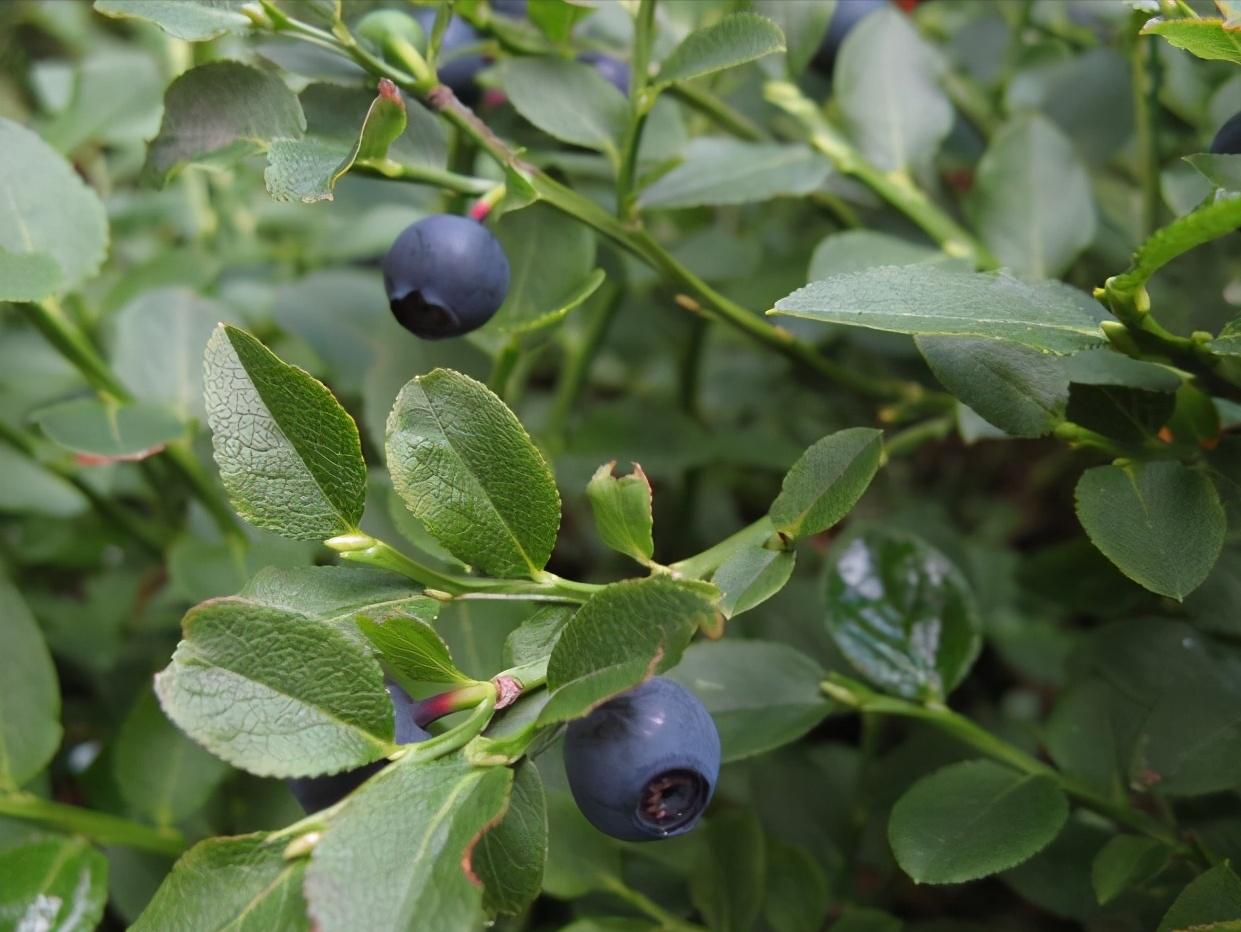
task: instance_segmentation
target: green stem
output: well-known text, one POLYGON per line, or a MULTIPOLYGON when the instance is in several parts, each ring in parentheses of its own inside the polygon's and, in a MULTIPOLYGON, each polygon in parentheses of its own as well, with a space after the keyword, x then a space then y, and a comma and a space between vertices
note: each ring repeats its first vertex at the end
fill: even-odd
POLYGON ((688 82, 676 82, 668 89, 671 94, 702 114, 733 135, 745 141, 766 141, 772 137, 764 128, 708 90, 696 84, 688 82))
POLYGON ((889 459, 913 452, 925 443, 943 439, 951 433, 955 425, 955 418, 950 414, 926 420, 894 434, 884 442, 884 454, 889 459))
POLYGON ((1169 827, 1120 801, 1107 798, 986 730, 971 720, 938 703, 921 704, 876 693, 862 684, 837 674, 832 674, 822 685, 823 691, 833 700, 862 712, 912 718, 927 722, 983 754, 1023 773, 1050 777, 1068 795, 1084 806, 1126 827, 1142 833, 1178 849, 1182 847, 1181 841, 1169 827))
POLYGON ((102 844, 118 845, 175 857, 186 848, 186 841, 180 832, 172 828, 154 828, 103 812, 51 801, 26 793, 0 794, 0 815, 39 823, 68 832, 82 835, 102 844))
POLYGON ((658 922, 663 929, 679 932, 705 932, 704 927, 679 918, 665 909, 645 895, 629 886, 619 876, 609 875, 603 879, 603 889, 621 899, 634 908, 658 922))
POLYGON ((354 164, 354 170, 367 175, 433 186, 458 193, 477 196, 485 194, 496 187, 496 182, 451 171, 423 166, 402 164, 385 158, 360 160, 354 164))
POLYGON ((588 321, 585 333, 569 351, 562 367, 544 430, 547 444, 556 452, 563 448, 565 431, 574 406, 587 380, 595 358, 621 305, 622 291, 609 278, 602 287, 608 290, 601 296, 601 302, 588 321))
POLYGON ((461 748, 484 730, 494 714, 496 702, 496 689, 491 683, 481 684, 489 689, 489 693, 475 707, 467 718, 444 733, 421 742, 403 746, 389 758, 407 765, 423 763, 443 757, 461 748))
POLYGON ((1159 226, 1160 196, 1160 184, 1158 144, 1154 121, 1158 108, 1157 100, 1152 99, 1157 92, 1155 70, 1157 66, 1153 37, 1134 35, 1130 52, 1133 102, 1137 134, 1137 147, 1142 199, 1142 227, 1139 240, 1148 236, 1159 226))
POLYGON ((635 216, 636 196, 635 184, 641 136, 651 107, 654 103, 656 95, 647 91, 648 74, 654 29, 655 0, 640 0, 635 23, 629 96, 630 114, 621 142, 620 162, 617 180, 617 215, 625 220, 635 216))
POLYGON ((735 552, 746 547, 763 545, 775 532, 769 517, 765 515, 756 521, 713 546, 695 555, 670 565, 668 569, 678 576, 695 579, 704 578, 712 573, 735 552))
POLYGON ((492 391, 502 399, 508 400, 508 385, 515 367, 521 355, 521 344, 518 336, 512 335, 502 344, 493 361, 492 371, 488 380, 488 384, 492 391))

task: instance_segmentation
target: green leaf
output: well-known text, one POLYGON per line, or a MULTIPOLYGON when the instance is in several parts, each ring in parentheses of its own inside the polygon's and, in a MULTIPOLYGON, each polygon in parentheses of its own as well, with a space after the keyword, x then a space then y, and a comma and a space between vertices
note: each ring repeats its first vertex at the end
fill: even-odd
POLYGON ((552 605, 541 608, 508 635, 504 647, 504 663, 511 667, 524 666, 542 662, 544 675, 546 671, 546 665, 564 627, 573 616, 575 608, 567 606, 552 605))
POLYGON ((1143 720, 1132 761, 1132 771, 1138 777, 1157 778, 1156 791, 1169 796, 1191 796, 1230 791, 1241 784, 1241 765, 1237 756, 1241 749, 1241 696, 1234 687, 1206 681, 1196 683, 1193 689, 1172 689, 1159 696, 1143 720))
POLYGON ((803 847, 768 839, 766 853, 767 869, 764 917, 773 932, 819 932, 830 901, 829 881, 824 871, 812 854, 803 847))
POLYGON ((1008 122, 993 137, 988 149, 978 165, 971 203, 975 227, 990 251, 1006 266, 1022 275, 1040 279, 1060 276, 1095 238, 1096 216, 1089 176, 1070 140, 1054 124, 1042 116, 1027 114, 1008 122))
POLYGON ((630 475, 619 477, 614 476, 615 460, 597 469, 587 486, 587 495, 593 512, 597 533, 607 546, 644 564, 650 563, 654 549, 653 536, 652 495, 650 483, 640 465, 634 462, 630 475))
POLYGON ((250 31, 252 24, 250 19, 240 11, 246 0, 95 0, 94 9, 108 17, 144 19, 156 24, 173 37, 191 42, 205 41, 227 34, 244 34, 250 31))
POLYGON ((548 664, 548 686, 554 693, 539 719, 542 725, 579 717, 601 702, 632 687, 648 677, 675 666, 697 628, 711 626, 715 616, 714 606, 695 590, 679 584, 662 575, 610 584, 587 601, 561 632, 548 664))
POLYGON ((482 833, 505 812, 513 771, 503 767, 471 768, 456 756, 413 765, 399 763, 380 772, 353 794, 313 851, 304 886, 312 922, 323 932, 356 932, 363 929, 409 929, 428 922, 441 929, 470 929, 481 925, 481 890, 472 868, 472 855, 482 833))
POLYGON ((1211 924, 1237 919, 1241 914, 1241 880, 1225 861, 1216 865, 1190 882, 1180 893, 1158 926, 1157 932, 1180 932, 1184 930, 1199 928, 1211 928, 1211 924))
POLYGON ((376 760, 393 750, 393 712, 379 667, 362 646, 333 627, 299 614, 273 609, 236 597, 206 602, 188 611, 183 623, 184 636, 167 668, 156 676, 156 690, 166 715, 215 755, 260 776, 309 776, 336 772, 376 760))
POLYGON ((725 618, 732 618, 757 606, 778 593, 790 579, 796 563, 796 552, 775 550, 760 546, 751 546, 735 551, 714 573, 712 581, 722 593, 720 609, 725 618))
POLYGON ((163 120, 158 135, 149 145, 145 172, 156 184, 163 185, 186 163, 200 163, 215 167, 229 167, 244 157, 263 150, 273 139, 301 137, 307 125, 298 99, 276 75, 233 61, 217 61, 205 63, 177 77, 165 92, 163 120))
POLYGON ((1152 234, 1138 249, 1132 259, 1130 269, 1108 281, 1108 287, 1121 292, 1134 291, 1143 286, 1156 271, 1186 252, 1229 233, 1241 227, 1241 195, 1221 193, 1152 234))
POLYGON ((974 760, 950 765, 916 782, 893 807, 887 834, 898 864, 917 883, 960 883, 994 874, 1023 862, 1050 843, 1058 835, 1068 816, 1068 802, 1051 776, 1022 774, 991 762, 974 760))
POLYGON ((262 833, 225 838, 210 838, 198 843, 179 859, 133 927, 130 932, 163 932, 172 928, 184 932, 212 932, 226 928, 232 932, 302 932, 306 927, 306 905, 302 892, 305 860, 285 860, 283 854, 288 838, 269 839, 262 833))
POLYGON ((943 66, 938 54, 921 39, 906 17, 895 9, 885 9, 866 16, 849 33, 840 49, 833 76, 833 96, 843 116, 845 127, 864 157, 881 170, 918 169, 927 166, 952 127, 953 108, 938 83, 943 66))
POLYGON ((691 141, 683 153, 683 161, 644 190, 639 199, 639 205, 650 210, 763 202, 778 197, 801 197, 819 189, 831 173, 827 162, 807 146, 800 144, 758 143, 724 138, 700 137, 691 141))
POLYGON ((536 204, 524 209, 505 213, 496 224, 495 231, 510 264, 510 283, 504 302, 493 319, 491 327, 505 333, 521 333, 547 326, 559 320, 589 297, 606 278, 602 270, 595 269, 596 241, 589 229, 572 218, 544 204, 536 204))
POLYGON ((543 884, 544 891, 552 896, 564 899, 578 898, 592 891, 607 889, 621 878, 621 853, 615 842, 595 829, 586 820, 567 791, 548 792, 547 809, 549 828, 549 846, 543 884))
POLYGON ((485 832, 474 848, 472 866, 484 889, 483 906, 490 913, 519 914, 531 904, 540 892, 548 846, 548 822, 543 782, 533 761, 525 760, 516 767, 508 809, 499 824, 485 832))
POLYGON ((56 672, 41 632, 18 590, 0 574, 0 642, 5 646, 0 652, 0 788, 16 790, 41 771, 53 756, 60 742, 62 731, 60 724, 60 695, 56 672))
POLYGON ((292 539, 325 539, 354 530, 363 513, 366 472, 356 425, 324 385, 299 368, 285 364, 248 333, 222 324, 208 342, 204 363, 207 418, 213 432, 213 446, 222 481, 238 513, 251 523, 292 539))
POLYGON ((882 910, 866 907, 847 905, 843 910, 839 918, 832 926, 833 932, 904 932, 905 926, 901 920, 882 910))
POLYGON ((1241 192, 1241 155, 1228 153, 1200 153, 1186 156, 1183 159, 1214 185, 1232 192, 1241 192))
POLYGON ((534 576, 542 570, 553 550, 560 519, 559 495, 549 466, 513 413, 484 385, 455 371, 439 369, 410 381, 399 393, 387 423, 387 460, 394 487, 410 511, 424 524, 432 536, 456 557, 494 576, 534 576))
POLYGON ((1105 342, 1097 323, 1105 316, 1102 308, 1087 295, 1063 283, 1052 281, 1029 283, 1002 273, 976 273, 948 270, 927 266, 880 267, 836 276, 810 284, 777 302, 771 313, 900 333, 974 337, 1006 340, 1047 352, 1070 354, 1105 342))
POLYGON ((1171 853, 1166 845, 1153 839, 1135 835, 1115 835, 1095 856, 1092 866, 1092 882, 1100 905, 1107 904, 1129 888, 1141 885, 1155 876, 1167 865, 1171 853))
POLYGON ((358 627, 380 656, 399 677, 403 677, 410 682, 447 683, 468 683, 473 681, 455 667, 447 646, 429 624, 411 617, 396 615, 378 621, 359 615, 357 619, 358 627))
POLYGON ((574 24, 591 12, 590 8, 585 8, 569 0, 545 0, 527 6, 527 16, 554 43, 565 43, 570 37, 574 24))
POLYGON ((880 266, 900 266, 927 263, 958 268, 963 271, 970 271, 969 266, 960 259, 953 258, 938 249, 885 233, 864 229, 854 229, 830 234, 822 239, 813 251, 807 276, 808 281, 822 280, 841 273, 859 271, 880 266))
POLYGON ((88 187, 65 159, 28 128, 0 116, 0 260, 0 301, 32 301, 74 290, 97 272, 104 260, 108 245, 108 222, 100 198, 88 187))
POLYGON ((756 12, 774 21, 782 31, 788 44, 787 59, 789 74, 796 76, 804 72, 820 48, 835 10, 837 0, 815 3, 807 3, 802 0, 755 0, 754 5, 756 12))
POLYGON ((185 425, 172 411, 159 405, 139 402, 130 404, 106 403, 96 398, 82 398, 56 404, 38 411, 33 417, 49 439, 74 452, 110 459, 143 459, 158 452, 185 433, 185 425))
POLYGON ((1218 354, 1232 356, 1241 356, 1241 318, 1236 318, 1225 325, 1211 344, 1211 349, 1218 354))
POLYGON ((103 855, 81 838, 48 837, 30 840, 0 853, 0 876, 5 880, 0 886, 0 927, 20 932, 88 932, 100 924, 108 898, 107 882, 108 864, 103 855))
POLYGON ((720 932, 743 932, 752 928, 760 913, 765 895, 766 861, 765 839, 762 827, 753 811, 746 809, 731 809, 712 817, 702 829, 703 843, 690 874, 690 898, 710 929, 720 932))
POLYGON ((993 425, 1015 437, 1037 437, 1045 435, 1063 420, 1069 397, 1069 379, 1063 359, 1021 345, 997 340, 967 339, 951 337, 918 336, 916 342, 933 373, 946 389, 993 425))
POLYGON ((820 688, 825 672, 818 663, 799 650, 783 643, 735 639, 694 643, 685 652, 680 664, 668 675, 695 693, 708 709, 719 731, 723 758, 726 762, 759 755, 799 739, 826 716, 831 707, 820 688))
POLYGON ((918 538, 902 532, 871 529, 847 542, 836 554, 828 568, 826 624, 834 640, 851 665, 883 690, 911 699, 939 698, 950 692, 965 676, 981 648, 981 624, 972 593, 962 575, 942 554, 918 538))
POLYGON ((1181 379, 1176 370, 1168 365, 1128 357, 1108 347, 1084 351, 1065 358, 1063 364, 1071 383, 1077 384, 1119 386, 1159 392, 1175 392, 1181 384, 1181 379))
POLYGON ((1222 548, 1226 526, 1224 510, 1215 487, 1205 473, 1171 460, 1092 468, 1083 474, 1076 487, 1076 513, 1093 544, 1127 576, 1151 591, 1180 600, 1198 586, 1209 573, 1222 548))
POLYGON ((230 771, 227 765, 208 753, 176 729, 160 709, 153 692, 147 690, 142 693, 122 724, 112 749, 112 768, 122 797, 131 811, 160 826, 169 826, 190 816, 198 810, 230 771))
POLYGON ((627 122, 629 108, 625 97, 593 68, 583 64, 558 58, 516 57, 507 61, 500 71, 500 85, 519 114, 539 129, 558 140, 617 156, 620 137, 627 122))
POLYGON ((0 474, 5 478, 0 484, 0 513, 30 514, 64 518, 79 515, 90 507, 82 492, 64 478, 45 469, 33 460, 6 446, 0 446, 0 474))
POLYGON ((405 105, 401 94, 391 82, 385 79, 380 82, 378 95, 371 102, 359 126, 350 126, 348 135, 334 136, 316 132, 317 127, 307 121, 307 135, 299 139, 274 139, 268 150, 268 164, 264 176, 268 191, 275 200, 293 200, 309 203, 334 199, 333 189, 359 160, 382 160, 387 157, 388 149, 405 132, 407 121, 405 105))
POLYGON ((660 85, 695 78, 739 65, 785 49, 784 35, 775 23, 754 13, 743 12, 730 15, 715 23, 691 32, 663 61, 654 83, 660 85))
POLYGON ((792 466, 783 481, 781 491, 772 504, 769 513, 776 530, 793 538, 806 537, 830 528, 848 514, 868 487, 879 466, 882 453, 882 431, 868 428, 849 428, 824 437, 811 446, 792 466))
POLYGON ((1153 18, 1144 25, 1141 31, 1142 35, 1159 35, 1175 47, 1187 50, 1199 58, 1209 60, 1222 60, 1241 65, 1241 37, 1235 28, 1230 28, 1222 18, 1183 18, 1171 19, 1153 18))
POLYGON ((357 639, 354 618, 363 614, 372 622, 381 623, 391 618, 412 618, 429 625, 436 620, 442 603, 421 594, 421 590, 404 577, 386 571, 350 566, 301 566, 284 568, 268 567, 264 568, 247 583, 241 594, 246 599, 269 607, 297 613, 337 625, 343 632, 357 639))

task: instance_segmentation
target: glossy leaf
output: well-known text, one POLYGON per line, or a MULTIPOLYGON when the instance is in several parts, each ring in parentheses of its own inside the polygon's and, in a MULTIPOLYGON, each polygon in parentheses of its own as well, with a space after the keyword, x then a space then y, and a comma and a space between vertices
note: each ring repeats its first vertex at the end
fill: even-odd
POLYGON ((988 761, 968 761, 946 767, 918 781, 893 807, 887 833, 898 864, 917 883, 960 883, 997 873, 1023 862, 1055 839, 1068 815, 1068 801, 1049 775, 1026 775, 988 761))
POLYGON ((0 926, 20 932, 43 930, 50 932, 91 932, 101 920, 108 898, 107 882, 108 864, 103 856, 82 838, 46 837, 29 840, 0 853, 0 876, 5 880, 0 886, 0 926))
POLYGON ((75 289, 97 272, 107 253, 109 233, 103 204, 64 158, 28 128, 0 116, 0 272, 0 301, 34 301, 75 289))
POLYGON ((723 760, 730 761, 758 755, 799 739, 825 717, 831 708, 820 687, 826 673, 817 662, 789 645, 770 641, 730 639, 692 644, 669 675, 696 694, 710 712, 720 734, 723 760))
POLYGON ((1004 274, 974 273, 946 270, 928 266, 883 267, 839 275, 811 284, 776 302, 775 314, 901 333, 971 337, 1005 340, 1048 352, 1067 354, 1099 345, 1105 340, 1097 325, 1104 315, 1102 308, 1084 293, 1057 281, 1028 283, 1004 274))
POLYGON ((246 0, 95 0, 94 9, 109 17, 143 19, 156 24, 173 37, 191 42, 205 41, 227 34, 244 34, 252 28, 251 20, 240 11, 246 0))
POLYGON ((169 666, 156 677, 156 690, 166 715, 207 749, 240 768, 265 776, 312 776, 366 764, 392 751, 393 713, 379 667, 360 644, 333 627, 295 613, 269 608, 237 597, 206 602, 186 613, 182 639, 169 666))
POLYGON ((472 929, 482 922, 482 893, 472 867, 473 852, 483 831, 503 814, 511 791, 512 771, 504 767, 472 768, 456 756, 411 766, 398 764, 387 768, 356 791, 313 851, 304 886, 311 919, 322 932, 355 932, 360 929, 406 929, 434 915, 436 925, 446 929, 472 929))
POLYGON ((216 458, 222 480, 237 512, 252 523, 292 539, 324 539, 352 531, 361 517, 365 496, 366 472, 356 425, 328 389, 301 369, 282 362, 251 335, 230 326, 220 326, 208 343, 205 360, 205 398, 216 458))
POLYGON ((408 382, 397 398, 387 424, 387 458, 393 484, 407 507, 426 527, 433 537, 456 557, 495 576, 531 576, 541 571, 553 550, 560 518, 560 501, 550 468, 512 412, 487 387, 457 372, 439 369, 408 382))
POLYGON ((748 142, 724 138, 701 137, 691 141, 684 151, 682 162, 643 191, 638 201, 643 208, 664 209, 760 202, 779 197, 801 197, 821 187, 829 174, 829 167, 822 157, 805 145, 748 142))
POLYGON ((796 551, 781 551, 755 546, 738 550, 715 571, 711 581, 721 590, 720 610, 726 618, 731 618, 755 607, 778 593, 790 579, 796 563, 796 551))
POLYGON ((1241 914, 1241 880, 1225 861, 1216 865, 1193 880, 1182 890, 1158 926, 1157 932, 1180 932, 1187 929, 1202 928, 1211 929, 1213 923, 1225 923, 1236 920, 1241 914))
POLYGON ((785 476, 780 493, 772 504, 769 513, 776 530, 793 538, 810 536, 833 526, 849 513, 865 491, 878 469, 882 453, 882 432, 867 428, 850 428, 824 437, 807 449, 785 476))
POLYGON ((282 855, 289 840, 257 834, 203 840, 182 856, 132 928, 130 932, 162 932, 173 928, 187 932, 208 932, 225 928, 239 932, 300 932, 306 928, 306 904, 302 894, 305 860, 286 860, 282 855))
POLYGON ((948 694, 964 677, 981 649, 981 624, 971 591, 958 570, 940 553, 918 538, 898 532, 870 530, 846 543, 836 554, 828 570, 826 626, 843 654, 865 677, 886 691, 908 698, 937 698, 948 694))
POLYGON ((615 155, 627 117, 628 107, 625 97, 593 68, 581 63, 554 58, 518 57, 507 61, 500 74, 502 88, 518 112, 529 122, 558 140, 615 155))
POLYGON ((14 791, 24 785, 48 763, 59 745, 62 733, 60 722, 60 696, 56 671, 40 630, 25 601, 13 584, 0 575, 0 641, 5 645, 0 654, 0 786, 14 791))
POLYGON ((1121 834, 1112 838, 1096 855, 1092 867, 1092 880, 1098 901, 1102 905, 1113 900, 1127 889, 1143 884, 1159 873, 1168 862, 1171 854, 1167 846, 1153 839, 1136 835, 1121 834))
POLYGON ((773 21, 753 13, 743 12, 731 14, 711 25, 703 27, 689 34, 664 60, 655 79, 655 84, 664 84, 698 77, 742 64, 785 49, 784 35, 773 21))
POLYGON ((543 783, 535 763, 525 759, 515 770, 509 805, 501 821, 484 833, 475 846, 471 862, 472 869, 484 886, 483 905, 487 911, 511 915, 521 913, 540 893, 548 845, 548 821, 543 783))
POLYGON ((630 474, 620 477, 614 476, 615 460, 600 467, 594 474, 587 486, 587 495, 590 502, 598 535, 607 546, 644 564, 651 561, 654 549, 653 537, 652 496, 650 483, 640 465, 635 463, 630 474))
POLYGON ((1077 514, 1092 542, 1127 576, 1151 591, 1179 600, 1192 591, 1207 577, 1222 548, 1225 529, 1225 514, 1217 492, 1206 474, 1175 462, 1163 461, 1096 467, 1083 473, 1076 490, 1077 514))

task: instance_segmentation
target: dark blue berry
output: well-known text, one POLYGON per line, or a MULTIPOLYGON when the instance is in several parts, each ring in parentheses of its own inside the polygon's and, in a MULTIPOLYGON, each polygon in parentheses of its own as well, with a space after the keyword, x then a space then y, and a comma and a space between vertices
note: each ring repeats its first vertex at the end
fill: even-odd
MULTIPOLYGON (((312 813, 331 806, 352 792, 387 764, 387 760, 380 760, 356 769, 325 776, 292 778, 286 781, 290 790, 305 812, 312 813)), ((429 738, 430 734, 420 727, 414 719, 414 701, 395 683, 387 683, 387 689, 393 704, 395 727, 395 741, 399 744, 409 744, 418 743, 429 738)))
POLYGON ((889 6, 888 0, 838 0, 824 38, 813 60, 816 67, 830 76, 834 67, 836 57, 845 38, 857 25, 863 19, 871 13, 889 6))
POLYGON ((493 235, 477 221, 453 215, 435 215, 416 222, 400 234, 381 263, 391 311, 402 326, 424 339, 437 339, 462 335, 483 325, 494 315, 504 301, 509 282, 509 264, 502 247, 493 235))
POLYGON ((627 63, 606 54, 595 52, 584 52, 579 56, 579 60, 593 66, 596 71, 623 93, 627 95, 630 87, 631 73, 630 67, 627 63))
POLYGON ((703 704, 680 684, 665 678, 655 678, 599 706, 586 717, 570 723, 565 740, 565 768, 572 793, 580 810, 597 829, 619 839, 635 841, 661 839, 682 834, 693 828, 712 798, 720 765, 720 744, 717 729, 703 704))
MULTIPOLYGON (((485 60, 479 53, 460 51, 479 44, 481 40, 477 33, 469 24, 455 16, 450 20, 442 37, 437 59, 437 72, 440 82, 451 88, 458 97, 469 104, 478 94, 475 78, 485 65, 485 60)), ((421 9, 414 12, 414 17, 422 27, 428 37, 432 34, 436 14, 434 9, 421 9)))
POLYGON ((1210 153, 1221 154, 1241 154, 1241 111, 1226 121, 1213 138, 1210 148, 1210 153))

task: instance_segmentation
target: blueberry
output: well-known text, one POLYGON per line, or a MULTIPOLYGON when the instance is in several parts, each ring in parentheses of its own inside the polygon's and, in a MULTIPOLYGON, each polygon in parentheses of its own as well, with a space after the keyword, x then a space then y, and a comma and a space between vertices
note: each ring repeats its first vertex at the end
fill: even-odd
POLYGON ((570 723, 565 740, 565 769, 574 799, 584 815, 599 831, 624 840, 640 841, 672 837, 691 830, 712 798, 720 764, 720 744, 717 729, 702 702, 676 682, 656 677, 598 707, 586 717, 570 723))
POLYGON ((384 281, 392 312, 400 324, 418 336, 429 340, 462 335, 483 325, 492 317, 504 301, 509 281, 509 264, 502 247, 493 235, 477 221, 453 215, 435 215, 411 224, 397 238, 382 262, 384 281))
POLYGON ((1241 154, 1241 111, 1226 121, 1213 138, 1209 152, 1217 154, 1241 154))
POLYGON ((889 6, 888 0, 838 0, 827 30, 813 61, 817 69, 829 75, 832 73, 837 55, 842 44, 846 37, 865 16, 889 6))
MULTIPOLYGON (((388 761, 380 760, 356 769, 325 776, 292 778, 286 781, 291 792, 307 813, 315 812, 332 805, 352 792, 370 777, 386 765, 388 761)), ((414 702, 397 684, 388 682, 387 689, 393 704, 395 724, 395 741, 399 744, 412 744, 428 739, 430 735, 414 721, 414 702)))
POLYGON ((595 52, 586 52, 579 55, 579 60, 593 66, 595 70, 625 95, 629 93, 631 75, 630 66, 626 63, 606 54, 595 52))
MULTIPOLYGON (((469 24, 454 16, 450 21, 442 37, 438 55, 437 68, 439 80, 452 89, 459 98, 468 103, 476 97, 478 89, 474 79, 486 62, 480 54, 459 51, 477 44, 482 40, 469 24)), ((436 14, 434 9, 416 10, 413 15, 427 35, 431 36, 436 14)))

